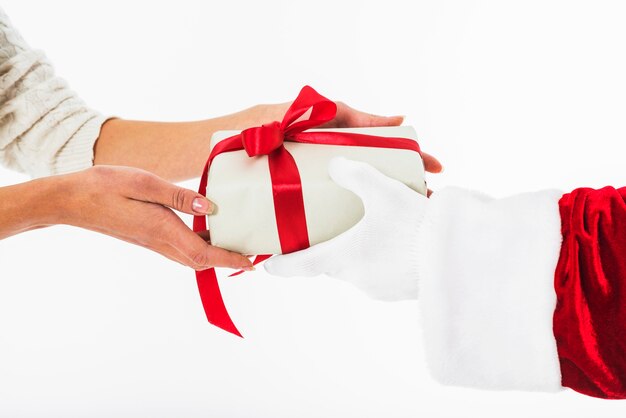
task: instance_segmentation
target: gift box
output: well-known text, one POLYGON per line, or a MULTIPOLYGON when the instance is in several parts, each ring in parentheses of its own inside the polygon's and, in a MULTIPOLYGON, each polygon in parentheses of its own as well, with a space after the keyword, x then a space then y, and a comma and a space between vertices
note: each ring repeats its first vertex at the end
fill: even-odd
MULTIPOLYGON (((336 117, 336 104, 320 95, 309 86, 305 86, 287 111, 281 123, 277 121, 240 131, 228 131, 216 132, 211 139, 211 152, 200 181, 199 193, 205 195, 216 204, 216 211, 210 216, 194 216, 193 230, 197 232, 209 229, 212 245, 251 255, 257 254, 254 265, 274 254, 290 253, 333 238, 356 224, 363 215, 363 207, 359 197, 335 184, 328 175, 328 162, 332 157, 341 156, 369 163, 385 174, 402 182, 419 193, 426 194, 423 165, 415 131, 410 127, 387 127, 344 129, 318 129, 336 117)), ((222 297, 214 268, 196 272, 197 283, 205 312, 210 323, 236 335, 242 336, 229 316, 222 297)))
MULTIPOLYGON (((419 193, 426 194, 423 163, 419 153, 406 149, 285 142, 284 147, 292 155, 300 177, 309 246, 331 239, 347 230, 359 221, 364 212, 361 200, 353 193, 335 184, 328 174, 328 163, 332 157, 339 156, 369 163, 386 175, 402 182, 419 193)), ((212 245, 245 254, 283 254, 280 242, 275 211, 272 184, 267 155, 250 157, 242 150, 218 155, 212 162, 208 175, 207 196, 216 206, 216 211, 207 218, 212 245)), ((376 136, 382 138, 393 137, 417 140, 416 132, 411 126, 313 130, 307 132, 351 133, 376 136)), ((219 131, 214 134, 211 140, 212 149, 220 142, 239 133, 238 131, 219 131)))

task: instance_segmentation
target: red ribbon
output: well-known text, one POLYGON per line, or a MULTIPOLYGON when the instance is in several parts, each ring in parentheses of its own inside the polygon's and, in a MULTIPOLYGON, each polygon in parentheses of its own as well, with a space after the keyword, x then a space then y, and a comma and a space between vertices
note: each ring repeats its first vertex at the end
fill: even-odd
MULTIPOLYGON (((300 175, 296 164, 292 156, 283 145, 284 141, 315 144, 357 146, 404 149, 420 152, 418 144, 413 139, 385 137, 333 131, 315 132, 303 132, 308 129, 322 125, 335 118, 337 109, 336 104, 322 96, 309 86, 305 86, 287 111, 282 122, 274 122, 247 129, 216 144, 210 154, 202 175, 199 188, 199 194, 206 195, 208 173, 213 159, 221 153, 244 150, 251 158, 267 155, 272 185, 276 221, 282 253, 289 253, 310 247, 308 235, 300 175), (299 119, 310 109, 309 118, 299 119)), ((208 321, 216 326, 241 337, 240 333, 230 318, 223 301, 219 287, 215 270, 211 269, 195 272, 201 299, 208 321)), ((194 216, 193 230, 197 232, 207 230, 206 216, 194 216)), ((258 255, 252 264, 258 264, 272 255, 258 255)), ((243 273, 240 271, 232 275, 243 273)))

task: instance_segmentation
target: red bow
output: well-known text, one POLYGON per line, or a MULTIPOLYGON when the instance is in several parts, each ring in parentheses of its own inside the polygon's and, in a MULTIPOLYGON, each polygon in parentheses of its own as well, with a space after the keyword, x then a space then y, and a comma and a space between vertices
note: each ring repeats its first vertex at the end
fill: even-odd
MULTIPOLYGON (((308 129, 322 125, 335 118, 337 108, 335 103, 322 96, 309 86, 305 86, 287 111, 281 123, 273 122, 245 130, 216 144, 211 152, 201 178, 199 189, 199 194, 206 195, 207 177, 212 160, 221 153, 244 150, 251 158, 267 155, 272 184, 276 221, 282 253, 289 253, 310 247, 308 235, 300 175, 296 164, 292 156, 283 145, 283 141, 317 144, 395 148, 420 152, 419 146, 414 140, 405 138, 392 138, 341 132, 326 131, 304 132, 308 129), (299 120, 310 108, 311 112, 308 118, 299 120)), ((236 335, 241 336, 231 319, 224 304, 219 287, 215 270, 211 269, 196 272, 198 286, 205 312, 210 323, 236 335)), ((207 230, 206 216, 194 216, 193 230, 197 232, 207 230)), ((252 264, 258 264, 272 255, 258 255, 252 264)), ((243 273, 240 271, 232 275, 243 273)))

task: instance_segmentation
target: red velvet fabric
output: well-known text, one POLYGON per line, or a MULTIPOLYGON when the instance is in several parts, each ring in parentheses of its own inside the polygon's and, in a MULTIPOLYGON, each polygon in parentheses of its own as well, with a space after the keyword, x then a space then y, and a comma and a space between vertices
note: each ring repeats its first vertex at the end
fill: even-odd
POLYGON ((563 240, 560 256, 555 273, 555 286, 557 301, 553 323, 562 375, 562 385, 587 395, 601 398, 616 399, 626 398, 626 188, 606 187, 598 190, 583 187, 565 195, 559 201, 563 240))

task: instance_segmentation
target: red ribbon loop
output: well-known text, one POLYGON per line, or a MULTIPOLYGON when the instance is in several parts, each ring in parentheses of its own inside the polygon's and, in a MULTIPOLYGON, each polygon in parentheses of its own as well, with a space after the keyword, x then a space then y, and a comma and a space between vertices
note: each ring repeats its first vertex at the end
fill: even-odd
MULTIPOLYGON (((308 129, 321 126, 335 118, 337 107, 335 103, 322 96, 309 86, 305 86, 287 111, 281 123, 274 122, 247 129, 216 144, 211 152, 200 181, 199 193, 206 196, 208 174, 212 160, 221 153, 244 150, 249 157, 267 156, 272 185, 276 222, 282 253, 294 252, 309 247, 309 241, 300 175, 294 159, 284 146, 283 141, 317 144, 390 148, 402 149, 420 152, 417 142, 406 138, 393 138, 342 132, 304 132, 308 129), (308 117, 302 117, 310 110, 308 117)), ((212 324, 236 335, 241 336, 231 319, 224 304, 217 280, 215 268, 195 272, 201 299, 208 321, 212 324)), ((193 230, 198 232, 207 230, 206 216, 194 216, 193 230)), ((256 264, 270 257, 270 255, 258 255, 252 264, 256 264)))
POLYGON ((287 111, 281 124, 281 129, 285 134, 285 138, 311 128, 320 126, 334 119, 336 115, 337 107, 334 102, 322 96, 309 86, 304 86, 296 99, 287 111), (306 113, 310 109, 312 111, 307 119, 297 120, 306 113))

